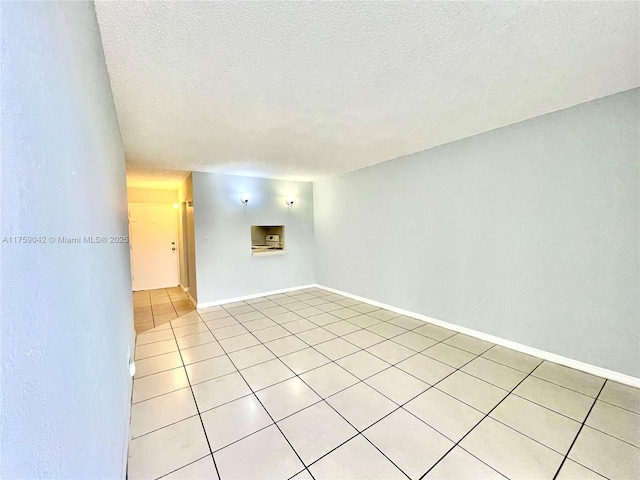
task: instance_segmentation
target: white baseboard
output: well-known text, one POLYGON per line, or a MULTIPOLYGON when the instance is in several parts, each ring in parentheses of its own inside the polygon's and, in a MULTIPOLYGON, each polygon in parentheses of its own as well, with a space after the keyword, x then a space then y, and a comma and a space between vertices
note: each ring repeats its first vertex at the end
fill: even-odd
POLYGON ((315 287, 315 284, 311 284, 309 285, 305 285, 270 291, 238 297, 231 298, 214 301, 210 302, 199 303, 195 306, 199 309, 229 303, 247 300, 275 294, 285 293, 298 290, 315 287))
POLYGON ((635 377, 610 370, 532 347, 498 337, 430 317, 405 310, 399 308, 322 285, 317 284, 310 286, 323 289, 356 300, 367 303, 404 315, 430 323, 493 343, 533 356, 591 374, 640 389, 640 378, 635 377))

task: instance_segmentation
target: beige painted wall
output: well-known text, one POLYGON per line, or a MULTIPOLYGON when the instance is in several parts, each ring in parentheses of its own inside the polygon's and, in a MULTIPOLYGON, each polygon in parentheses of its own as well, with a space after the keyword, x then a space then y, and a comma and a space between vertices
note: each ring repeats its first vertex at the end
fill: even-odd
POLYGON ((127 188, 127 197, 128 203, 165 203, 172 204, 178 202, 178 190, 157 189, 127 188))

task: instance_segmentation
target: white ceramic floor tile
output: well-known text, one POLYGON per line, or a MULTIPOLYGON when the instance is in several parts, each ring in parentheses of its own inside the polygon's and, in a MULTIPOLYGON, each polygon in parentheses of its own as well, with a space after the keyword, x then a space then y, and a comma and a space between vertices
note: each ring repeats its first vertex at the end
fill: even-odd
POLYGON ((195 416, 132 440, 129 445, 128 479, 132 480, 139 479, 157 478, 187 465, 210 453, 200 419, 195 416))
POLYGON ((331 314, 341 319, 346 319, 361 315, 361 313, 355 310, 348 308, 341 307, 340 309, 335 310, 331 311, 331 314))
POLYGON ((254 310, 249 312, 234 315, 235 318, 240 322, 244 324, 246 322, 252 321, 266 317, 262 314, 263 313, 254 310))
POLYGON ((592 398, 543 380, 529 376, 512 392, 520 396, 580 422, 584 421, 585 418, 594 401, 592 398))
POLYGON ((174 351, 168 353, 147 358, 135 361, 136 369, 135 378, 139 378, 156 373, 158 373, 182 366, 182 360, 178 351, 174 351))
POLYGON ((390 366, 388 363, 363 350, 360 351, 340 359, 336 362, 352 374, 362 380, 376 374, 390 366))
POLYGON ((312 306, 306 306, 308 307, 302 309, 296 310, 296 313, 301 316, 305 318, 306 318, 323 313, 322 312, 322 310, 312 306))
POLYGON ((130 433, 132 438, 135 438, 189 417, 197 415, 197 411, 192 392, 190 388, 184 388, 179 390, 144 401, 133 404, 131 410, 131 414, 130 433))
POLYGON ((171 473, 168 475, 161 478, 164 480, 218 480, 218 477, 214 463, 211 455, 207 456, 171 473))
POLYGON ((525 373, 481 357, 478 357, 460 369, 467 373, 506 390, 512 390, 526 377, 525 373))
POLYGON ((306 343, 311 346, 336 338, 336 335, 325 329, 320 327, 317 327, 312 329, 301 332, 295 335, 306 343))
POLYGON ((405 475, 364 438, 360 434, 314 464, 309 469, 316 480, 348 479, 349 478, 362 480, 369 479, 379 480, 406 479, 405 475))
POLYGON ((325 364, 329 363, 331 360, 312 348, 311 347, 279 357, 283 362, 298 375, 325 364))
POLYGON ((388 311, 390 310, 379 309, 368 314, 371 316, 378 319, 383 321, 387 321, 397 317, 402 316, 399 314, 394 312, 388 311))
POLYGON ((600 400, 627 410, 640 414, 640 389, 632 387, 608 380, 598 398, 600 400))
POLYGON ((329 406, 324 402, 319 402, 279 422, 279 427, 307 466, 336 447, 358 433, 357 431, 329 406))
POLYGON ((174 369, 136 379, 134 380, 133 389, 132 403, 136 403, 160 395, 184 388, 189 386, 186 374, 184 368, 180 367, 174 369))
POLYGON ((493 468, 509 478, 544 479, 553 478, 563 460, 563 456, 498 422, 487 417, 460 442, 460 446, 493 468))
POLYGON ((190 364, 186 366, 186 369, 191 385, 193 385, 225 375, 235 372, 236 368, 226 355, 223 355, 216 357, 199 362, 190 364))
POLYGON ((478 356, 476 355, 449 345, 443 343, 439 343, 422 351, 422 354, 455 368, 459 368, 468 363, 478 356))
POLYGON ((252 320, 242 324, 248 331, 253 332, 267 328, 272 327, 277 325, 275 322, 267 317, 263 317, 259 319, 252 320))
POLYGON ((503 480, 507 477, 505 477, 464 450, 460 447, 456 447, 444 458, 426 475, 425 479, 436 480, 465 480, 469 479, 480 480, 503 480))
POLYGON ((448 451, 453 447, 454 443, 403 409, 398 409, 362 433, 404 472, 412 479, 418 479, 448 451))
POLYGON ((303 318, 304 319, 297 320, 284 324, 284 328, 289 332, 295 334, 316 328, 317 328, 317 325, 308 320, 303 318))
POLYGON ((167 353, 178 350, 176 342, 173 338, 169 340, 166 340, 143 345, 137 346, 135 350, 135 361, 150 357, 167 353))
POLYGON ((352 305, 350 308, 362 313, 368 313, 379 309, 380 308, 366 303, 358 303, 360 304, 352 305))
POLYGON ((186 349, 180 351, 185 365, 197 362, 211 358, 223 355, 225 352, 217 342, 210 343, 186 349))
POLYGON ((392 341, 399 344, 418 352, 422 351, 432 346, 438 342, 434 340, 419 334, 409 331, 404 333, 393 338, 392 341))
POLYGON ((357 429, 362 430, 368 427, 388 414, 398 407, 397 405, 366 384, 361 382, 325 400, 333 407, 357 429))
POLYGON ((541 359, 513 350, 507 348, 499 345, 496 345, 481 355, 484 356, 483 357, 524 372, 529 373, 535 369, 542 361, 541 359))
POLYGON ((537 368, 533 371, 532 375, 556 384, 595 398, 598 394, 601 388, 604 383, 604 379, 557 364, 545 361, 537 368))
POLYGON ((232 315, 234 315, 246 313, 255 311, 256 310, 252 307, 248 305, 244 304, 245 305, 230 307, 226 307, 228 306, 223 305, 223 308, 232 315))
POLYGON ((333 360, 336 360, 350 354, 354 353, 360 349, 360 348, 340 338, 337 338, 332 340, 315 345, 314 348, 327 357, 333 360))
POLYGON ((359 315, 356 317, 347 318, 346 322, 352 323, 360 327, 365 328, 375 325, 383 321, 378 318, 374 318, 368 315, 359 315))
POLYGON ((300 378, 308 385, 319 395, 323 398, 325 398, 358 382, 360 380, 335 363, 331 363, 312 370, 300 375, 300 378))
POLYGON ((272 316, 280 314, 284 313, 287 313, 288 311, 287 309, 283 307, 278 305, 278 306, 267 307, 265 308, 261 308, 258 310, 265 315, 269 317, 274 317, 272 316))
MULTIPOLYGON (((217 310, 199 314, 204 322, 207 322, 228 317, 231 318, 231 316, 226 310, 220 309, 222 310, 217 310)), ((174 322, 174 327, 177 326, 174 322)))
POLYGON ((262 390, 256 393, 261 402, 274 419, 278 421, 315 403, 320 401, 320 397, 313 392, 303 381, 295 377, 262 390))
POLYGON ((424 355, 419 354, 411 357, 397 364, 396 367, 418 378, 431 385, 432 385, 438 382, 455 371, 455 369, 445 364, 424 355))
POLYGON ((236 399, 251 393, 251 390, 238 372, 223 376, 195 385, 192 387, 197 405, 201 413, 205 411, 236 399))
POLYGON ((368 327, 367 329, 372 332, 384 337, 388 339, 402 334, 407 332, 407 330, 398 326, 385 322, 368 327))
POLYGON ((160 341, 173 340, 174 336, 172 329, 167 329, 158 331, 142 333, 136 336, 136 346, 153 343, 160 341))
POLYGON ((371 346, 365 350, 391 364, 395 364, 417 354, 415 351, 389 340, 371 346))
POLYGON ((234 352, 253 346, 257 345, 261 342, 252 334, 248 333, 246 334, 224 339, 219 342, 221 347, 225 350, 227 354, 234 352))
POLYGON ((485 413, 487 413, 497 405, 509 392, 476 378, 461 371, 457 371, 443 380, 435 387, 444 392, 485 413))
POLYGON ((253 332, 253 333, 261 342, 266 343, 277 339, 286 337, 292 334, 280 325, 276 325, 271 327, 253 332))
POLYGON ((213 334, 217 340, 222 340, 228 338, 234 337, 240 335, 247 334, 248 330, 241 324, 238 323, 226 326, 212 330, 213 334))
POLYGON ((202 413, 202 419, 211 448, 214 452, 273 423, 268 414, 254 395, 248 395, 202 413))
POLYGON ((407 403, 404 408, 416 416, 453 441, 457 442, 473 428, 484 416, 481 412, 434 388, 431 388, 413 400, 407 403))
POLYGON ((399 405, 403 404, 428 389, 430 386, 424 382, 395 367, 391 367, 365 380, 366 383, 399 405))
POLYGON ((268 479, 286 479, 301 471, 305 467, 275 425, 264 429, 229 446, 215 453, 214 457, 222 479, 235 479, 242 480, 263 478, 268 479))
POLYGON ((640 415, 604 402, 596 401, 596 403, 586 420, 585 424, 595 429, 629 443, 640 448, 640 415))
POLYGON ((275 323, 280 324, 285 324, 294 321, 303 319, 302 317, 291 311, 285 311, 287 312, 271 315, 269 316, 275 323))
POLYGON ((411 330, 419 327, 424 325, 427 322, 415 318, 402 315, 404 316, 397 317, 387 321, 389 322, 387 323, 401 327, 407 330, 411 330))
POLYGON ((566 459, 561 469, 556 478, 558 480, 602 480, 606 478, 569 459, 566 459))
POLYGON ((356 332, 362 328, 347 321, 341 320, 343 321, 336 322, 325 326, 324 328, 335 335, 339 336, 343 336, 353 332, 356 332))
POLYGON ((288 354, 294 352, 308 348, 307 344, 295 336, 290 334, 289 336, 269 342, 265 343, 265 346, 277 356, 283 356, 288 354))
POLYGON ((274 359, 250 367, 245 369, 240 372, 250 386, 255 391, 260 390, 292 377, 295 375, 280 359, 274 359))
POLYGON ((256 345, 248 348, 230 353, 229 357, 237 368, 241 370, 275 358, 275 356, 263 345, 256 345))
POLYGON ((569 449, 580 427, 580 423, 515 395, 509 395, 489 416, 501 422, 564 455, 569 449))
POLYGON ((444 343, 477 355, 480 355, 490 349, 495 344, 473 337, 459 333, 458 334, 446 339, 444 343))
POLYGON ((173 328, 173 331, 176 338, 195 334, 199 333, 208 332, 209 329, 205 323, 201 322, 200 323, 178 327, 173 328))
POLYGON ((216 341, 214 337, 209 331, 191 335, 180 337, 176 339, 179 348, 184 349, 206 344, 216 341))
POLYGON ((606 434, 585 426, 581 431, 573 447, 569 453, 568 457, 586 467, 610 479, 640 479, 640 449, 606 434))
POLYGON ((433 339, 437 341, 442 341, 456 334, 456 332, 439 326, 428 323, 424 325, 412 330, 414 332, 428 337, 433 339))
MULTIPOLYGON (((386 341, 385 338, 370 331, 365 329, 360 329, 344 336, 343 339, 361 348, 367 348, 379 343, 386 341)), ((332 325, 326 326, 328 327, 332 325)))
MULTIPOLYGON (((317 326, 322 326, 337 322, 341 320, 340 318, 329 313, 324 313, 306 318, 317 326)), ((326 305, 322 305, 318 307, 321 309, 326 305)), ((337 309, 341 308, 340 306, 336 306, 337 309)), ((325 304, 328 305, 336 305, 334 304, 325 304)))
POLYGON ((228 317, 221 318, 207 321, 205 323, 212 331, 220 329, 226 327, 236 325, 240 325, 240 323, 232 317, 228 315, 228 317))

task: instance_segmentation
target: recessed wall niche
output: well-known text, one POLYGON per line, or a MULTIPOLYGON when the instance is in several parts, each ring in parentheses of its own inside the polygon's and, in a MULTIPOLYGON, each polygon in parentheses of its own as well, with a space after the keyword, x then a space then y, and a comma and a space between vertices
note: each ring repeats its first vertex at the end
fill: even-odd
POLYGON ((283 254, 287 252, 285 248, 285 230, 284 225, 270 226, 251 226, 251 254, 254 256, 283 254))

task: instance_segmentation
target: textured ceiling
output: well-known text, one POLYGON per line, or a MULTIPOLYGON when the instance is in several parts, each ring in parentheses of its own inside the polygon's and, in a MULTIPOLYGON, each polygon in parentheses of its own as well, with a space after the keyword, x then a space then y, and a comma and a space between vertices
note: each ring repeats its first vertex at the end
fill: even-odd
POLYGON ((148 168, 206 171, 301 180, 312 180, 369 165, 639 86, 639 59, 638 2, 173 2, 97 1, 96 7, 128 164, 148 168))

